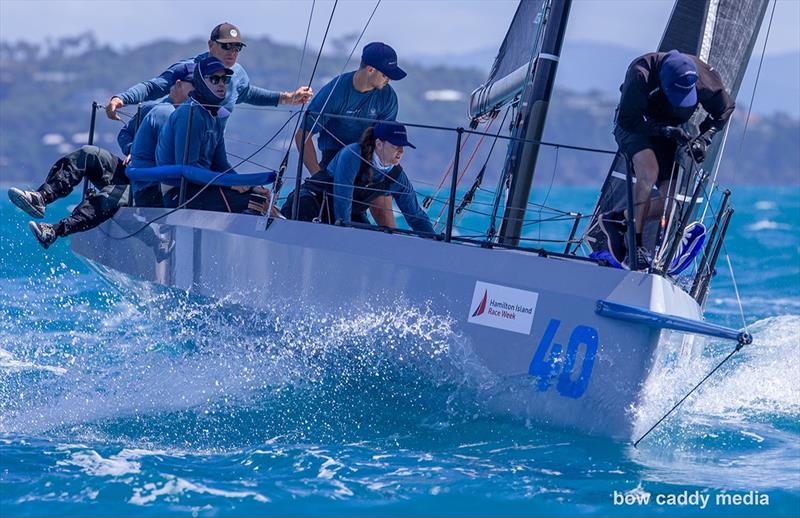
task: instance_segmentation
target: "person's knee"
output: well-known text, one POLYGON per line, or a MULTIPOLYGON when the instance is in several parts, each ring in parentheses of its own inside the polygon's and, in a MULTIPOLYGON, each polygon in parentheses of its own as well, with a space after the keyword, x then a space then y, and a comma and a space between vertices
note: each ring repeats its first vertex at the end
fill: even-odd
POLYGON ((655 184, 658 177, 658 162, 655 153, 650 149, 644 149, 634 155, 633 159, 632 159, 637 182, 642 182, 646 185, 651 186, 655 184))

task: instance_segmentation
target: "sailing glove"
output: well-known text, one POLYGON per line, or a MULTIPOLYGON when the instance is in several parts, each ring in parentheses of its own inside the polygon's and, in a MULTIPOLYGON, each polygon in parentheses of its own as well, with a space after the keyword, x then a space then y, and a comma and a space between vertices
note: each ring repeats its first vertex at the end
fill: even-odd
POLYGON ((684 145, 690 141, 691 137, 689 133, 681 127, 671 126, 664 126, 661 130, 661 136, 671 139, 678 143, 680 145, 684 145))
POLYGON ((707 153, 707 149, 710 145, 715 131, 711 129, 696 138, 692 143, 689 150, 692 157, 697 163, 701 163, 705 160, 707 153))

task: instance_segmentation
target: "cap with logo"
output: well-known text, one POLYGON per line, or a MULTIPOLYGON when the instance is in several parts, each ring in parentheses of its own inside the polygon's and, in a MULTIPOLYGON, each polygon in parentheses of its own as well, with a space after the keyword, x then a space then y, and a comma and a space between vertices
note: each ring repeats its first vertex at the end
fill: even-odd
POLYGON ((373 42, 368 44, 363 48, 361 62, 378 70, 392 80, 399 80, 404 78, 407 74, 397 64, 398 59, 395 50, 390 46, 381 42, 373 42))
POLYGON ((670 50, 662 60, 659 76, 662 90, 671 104, 676 107, 687 108, 695 106, 697 102, 696 84, 698 79, 697 67, 691 57, 676 50, 670 50))
POLYGON ((199 68, 199 74, 202 76, 209 76, 221 70, 225 70, 225 75, 233 75, 233 70, 225 67, 222 61, 215 57, 211 56, 207 56, 198 62, 197 65, 199 68))
POLYGON ((241 32, 236 26, 228 22, 224 22, 216 26, 211 32, 210 39, 219 43, 240 43, 244 46, 246 46, 241 40, 241 32))
POLYGON ((406 128, 401 124, 394 122, 377 122, 373 127, 374 137, 383 141, 386 141, 396 146, 409 147, 416 149, 414 145, 408 141, 406 128))

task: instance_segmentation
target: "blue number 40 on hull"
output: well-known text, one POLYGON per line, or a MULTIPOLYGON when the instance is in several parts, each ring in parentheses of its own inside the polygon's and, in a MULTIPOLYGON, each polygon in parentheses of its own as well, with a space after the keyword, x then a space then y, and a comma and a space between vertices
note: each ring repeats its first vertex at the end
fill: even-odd
POLYGON ((555 319, 551 319, 532 359, 528 371, 530 375, 538 378, 537 389, 542 392, 547 391, 557 376, 556 389, 560 395, 576 399, 581 397, 587 389, 592 371, 598 346, 598 331, 592 327, 580 325, 574 328, 569 338, 566 353, 562 355, 563 346, 553 341, 562 321, 555 319), (585 349, 582 362, 578 376, 573 379, 573 372, 576 368, 578 352, 581 347, 585 349))

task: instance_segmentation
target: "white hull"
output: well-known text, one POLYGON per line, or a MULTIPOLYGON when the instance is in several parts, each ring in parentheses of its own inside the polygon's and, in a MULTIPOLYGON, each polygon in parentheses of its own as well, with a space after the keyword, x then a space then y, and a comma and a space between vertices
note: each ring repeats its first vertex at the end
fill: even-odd
POLYGON ((485 401, 493 410, 526 417, 555 426, 620 439, 631 439, 635 426, 633 410, 640 401, 643 385, 662 358, 688 358, 694 354, 666 354, 664 348, 680 348, 696 342, 680 338, 659 343, 660 329, 599 316, 595 311, 598 300, 616 302, 680 317, 701 319, 701 309, 686 293, 661 276, 618 270, 583 261, 538 256, 532 253, 449 243, 401 235, 278 219, 265 231, 263 218, 188 210, 177 211, 129 239, 114 239, 139 229, 144 223, 164 213, 163 209, 121 209, 113 220, 91 231, 73 236, 72 249, 109 279, 120 273, 135 279, 161 284, 258 310, 281 306, 318 315, 342 316, 366 305, 391 308, 399 303, 424 306, 452 321, 455 330, 482 368, 503 379, 505 389, 485 401))

